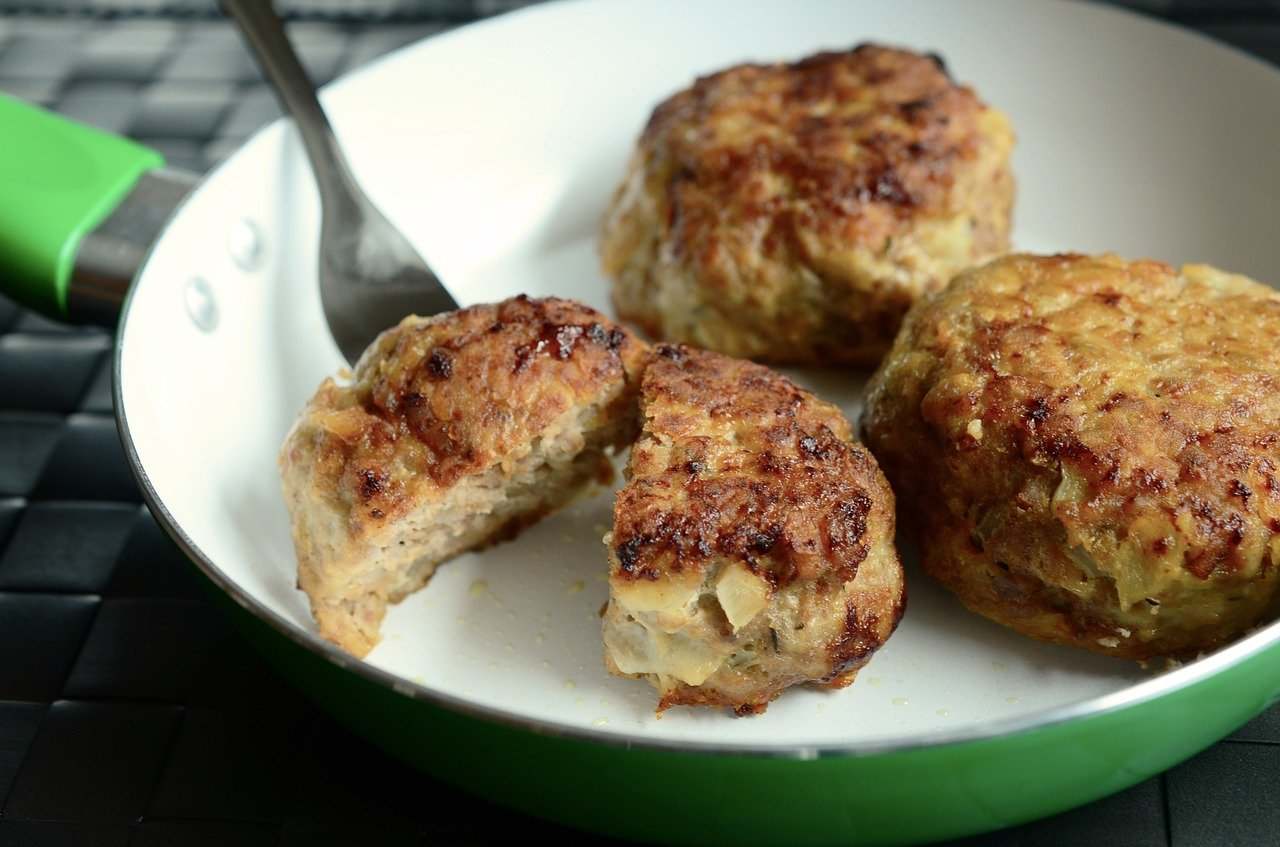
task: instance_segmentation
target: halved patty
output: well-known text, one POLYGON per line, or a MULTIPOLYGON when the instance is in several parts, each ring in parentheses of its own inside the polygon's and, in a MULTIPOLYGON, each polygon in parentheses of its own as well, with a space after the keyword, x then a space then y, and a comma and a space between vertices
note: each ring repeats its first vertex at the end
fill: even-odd
POLYGON ((422 587, 440 563, 460 553, 504 539, 613 474, 607 453, 629 443, 636 433, 636 391, 645 345, 592 309, 568 300, 519 298, 427 318, 411 317, 381 335, 361 358, 349 385, 326 379, 288 435, 279 459, 298 558, 298 585, 308 596, 322 635, 357 656, 373 648, 387 605, 422 587))
POLYGON ((944 285, 954 274, 1007 249, 1014 188, 1009 162, 1014 137, 1005 115, 983 103, 971 88, 953 82, 938 57, 866 44, 850 51, 823 53, 790 64, 740 65, 701 79, 656 107, 604 222, 601 252, 619 315, 659 339, 693 344, 733 355, 782 363, 875 365, 890 346, 904 313, 917 298, 944 285))
POLYGON ((926 568, 973 610, 1033 637, 1134 659, 1211 650, 1276 612, 1280 517, 1280 294, 1251 280, 1197 264, 1177 270, 1163 263, 1076 255, 1004 258, 959 276, 945 291, 913 312, 869 389, 864 436, 894 485, 905 514, 919 523, 926 568))
POLYGON ((765 367, 682 346, 661 346, 651 358, 641 382, 642 434, 631 451, 627 486, 617 495, 610 546, 610 599, 603 624, 607 666, 616 674, 647 678, 661 693, 660 710, 676 704, 728 706, 740 713, 760 712, 786 687, 807 682, 844 686, 891 634, 903 613, 903 573, 893 545, 894 499, 872 456, 852 440, 850 426, 838 410, 765 367))

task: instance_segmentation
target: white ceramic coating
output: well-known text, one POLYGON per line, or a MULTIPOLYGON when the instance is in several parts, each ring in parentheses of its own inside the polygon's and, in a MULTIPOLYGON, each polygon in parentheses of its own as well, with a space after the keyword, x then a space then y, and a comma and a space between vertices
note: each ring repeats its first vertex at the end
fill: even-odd
MULTIPOLYGON (((361 182, 436 268, 463 304, 518 294, 569 296, 606 308, 608 295, 593 250, 598 221, 637 133, 655 102, 700 74, 740 61, 786 59, 871 39, 941 52, 954 73, 1011 116, 1019 137, 1016 245, 1032 249, 1110 250, 1174 261, 1205 261, 1264 279, 1280 280, 1280 246, 1273 215, 1280 186, 1280 73, 1203 39, 1117 11, 1075 3, 1001 2, 653 2, 612 0, 537 7, 414 45, 334 85, 324 98, 361 182)), ((1134 665, 1028 641, 965 612, 908 563, 909 603, 903 625, 848 690, 788 692, 761 717, 737 720, 723 712, 676 709, 655 720, 653 691, 644 683, 610 678, 603 669, 597 612, 607 596, 604 535, 611 501, 604 493, 536 526, 514 542, 448 563, 427 588, 391 611, 369 663, 398 677, 401 689, 451 698, 519 720, 641 741, 763 749, 844 748, 975 732, 1009 718, 1029 722, 1069 705, 1122 691, 1151 675, 1134 665)), ((322 378, 343 364, 323 324, 314 279, 319 207, 293 130, 276 124, 257 136, 198 190, 157 246, 137 284, 122 337, 120 393, 130 437, 156 496, 192 545, 232 584, 303 633, 314 633, 304 596, 294 588, 294 558, 275 465, 276 451, 296 412, 322 378), (197 274, 209 283, 220 312, 216 329, 203 333, 184 313, 184 284, 197 274), (259 235, 257 265, 245 261, 246 220, 259 235)), ((862 381, 837 372, 807 372, 795 377, 856 415, 862 381)))

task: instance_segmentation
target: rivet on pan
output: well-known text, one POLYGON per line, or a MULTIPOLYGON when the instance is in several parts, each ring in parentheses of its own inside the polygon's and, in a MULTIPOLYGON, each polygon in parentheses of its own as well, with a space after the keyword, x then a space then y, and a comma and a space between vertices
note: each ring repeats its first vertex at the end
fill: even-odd
POLYGON ((218 323, 218 311, 212 288, 202 277, 194 277, 188 280, 184 290, 184 298, 187 314, 199 329, 206 332, 214 330, 218 323))
POLYGON ((234 261, 242 270, 249 271, 256 269, 261 260, 263 251, 261 237, 257 226, 252 222, 246 219, 241 219, 232 226, 228 234, 228 249, 234 261))

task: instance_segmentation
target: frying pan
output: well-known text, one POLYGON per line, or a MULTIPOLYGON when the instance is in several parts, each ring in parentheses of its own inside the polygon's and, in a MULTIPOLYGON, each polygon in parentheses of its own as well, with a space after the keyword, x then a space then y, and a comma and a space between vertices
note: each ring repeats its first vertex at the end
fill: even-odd
MULTIPOLYGON (((658 720, 646 685, 609 677, 603 670, 597 612, 607 593, 602 536, 611 511, 607 492, 543 522, 512 543, 453 561, 387 617, 383 643, 362 662, 319 640, 293 577, 294 559, 273 458, 291 421, 319 380, 344 364, 324 325, 315 285, 318 200, 296 136, 283 122, 267 127, 194 189, 157 173, 158 155, 0 100, 0 258, 13 293, 65 315, 108 312, 120 268, 139 260, 119 322, 114 388, 120 433, 147 502, 238 625, 284 675, 369 739, 433 775, 517 808, 586 829, 637 839, 689 843, 911 843, 994 829, 1067 808, 1124 788, 1199 751, 1266 707, 1280 692, 1280 626, 1270 625, 1213 654, 1176 668, 1149 668, 1027 641, 964 611, 915 569, 911 538, 902 539, 912 599, 902 626, 849 690, 789 692, 758 718, 676 708, 658 720), (159 233, 143 259, 132 251, 151 229, 159 233)), ((539 6, 415 44, 328 87, 324 99, 359 180, 465 304, 521 293, 570 296, 607 309, 607 286, 598 273, 593 242, 604 206, 651 106, 694 76, 738 61, 783 59, 872 39, 943 53, 955 75, 1010 114, 1019 134, 1016 245, 1204 261, 1263 279, 1280 279, 1280 249, 1271 214, 1280 189, 1280 72, 1206 40, 1114 10, 1074 3, 772 2, 607 0, 539 6)), ((861 376, 816 370, 793 375, 857 415, 861 376)))

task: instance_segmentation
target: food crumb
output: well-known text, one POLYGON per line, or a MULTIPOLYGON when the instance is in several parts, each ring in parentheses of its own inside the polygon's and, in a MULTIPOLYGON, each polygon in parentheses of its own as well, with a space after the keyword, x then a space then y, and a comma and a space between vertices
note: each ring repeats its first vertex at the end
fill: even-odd
POLYGON ((867 678, 867 684, 870 686, 879 686, 882 681, 880 677, 872 676, 867 678))
POLYGON ((470 590, 470 594, 473 596, 483 596, 489 593, 489 585, 486 579, 476 579, 471 583, 470 590))
POLYGON ((576 688, 576 683, 571 679, 565 680, 564 687, 567 689, 572 689, 576 688))
POLYGON ((1129 629, 1122 627, 1118 627, 1117 630, 1120 636, 1127 639, 1131 636, 1131 632, 1129 629))
POLYGON ((1020 698, 1015 696, 1010 696, 1005 698, 1006 702, 1010 704, 1016 704, 1020 702, 1020 698))
POLYGON ((602 717, 595 720, 592 725, 599 727, 605 726, 608 724, 608 720, 602 717))
POLYGON ((948 709, 942 708, 936 710, 936 715, 943 717, 948 717, 950 713, 948 709))
POLYGON ((905 706, 909 704, 908 698, 904 697, 894 697, 891 702, 895 706, 905 706))
POLYGON ((568 586, 568 594, 574 594, 582 592, 585 588, 585 584, 583 580, 576 580, 568 586))
POLYGON ((968 424, 966 428, 966 433, 975 441, 981 441, 983 436, 983 427, 981 419, 972 419, 968 424))
POLYGON ((1108 648, 1115 648, 1119 646, 1119 639, 1112 637, 1098 638, 1096 643, 1108 648))

